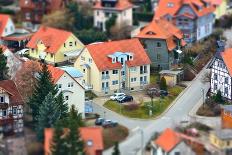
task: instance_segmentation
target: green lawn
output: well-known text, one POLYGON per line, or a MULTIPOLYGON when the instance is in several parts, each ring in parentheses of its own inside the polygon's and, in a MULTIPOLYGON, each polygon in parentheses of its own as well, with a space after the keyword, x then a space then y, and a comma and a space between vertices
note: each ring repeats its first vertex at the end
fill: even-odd
POLYGON ((119 106, 121 105, 115 101, 107 101, 104 105, 105 107, 113 111, 123 115, 127 117, 134 118, 139 118, 144 119, 153 118, 158 116, 163 113, 166 109, 175 99, 183 90, 184 88, 179 86, 175 86, 175 87, 169 89, 169 93, 170 95, 161 99, 154 101, 153 106, 153 112, 152 116, 149 116, 149 110, 148 105, 151 105, 151 102, 146 102, 138 107, 136 110, 127 110, 123 105, 119 106))

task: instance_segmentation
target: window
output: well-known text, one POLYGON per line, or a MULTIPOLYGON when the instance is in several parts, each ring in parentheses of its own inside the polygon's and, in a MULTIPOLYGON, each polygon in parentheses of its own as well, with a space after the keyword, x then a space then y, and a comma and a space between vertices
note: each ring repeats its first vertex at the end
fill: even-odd
POLYGON ((125 75, 125 71, 121 71, 121 75, 125 75))
POLYGON ((26 12, 28 13, 25 13, 25 18, 28 20, 30 20, 30 15, 31 17, 30 12, 26 12))
POLYGON ((110 87, 109 86, 109 83, 108 82, 104 83, 106 84, 106 88, 110 87))
POLYGON ((174 155, 180 155, 180 152, 175 152, 174 155))
POLYGON ((217 90, 217 84, 215 82, 214 86, 214 90, 217 90))
POLYGON ((69 100, 69 96, 65 96, 65 100, 68 101, 69 100))
POLYGON ((71 87, 73 87, 74 83, 72 81, 71 83, 71 87))
POLYGON ((4 97, 5 96, 0 96, 0 103, 4 103, 5 102, 4 97))
POLYGON ((112 81, 112 85, 118 85, 118 80, 114 80, 116 81, 112 81))
POLYGON ((51 52, 50 57, 53 58, 54 54, 53 55, 51 52))
POLYGON ((73 82, 69 82, 71 83, 68 83, 68 87, 73 87, 73 82))
POLYGON ((7 32, 7 28, 5 28, 5 32, 7 32))
POLYGON ((144 82, 147 82, 147 76, 144 76, 144 82))
POLYGON ((144 66, 144 73, 147 73, 147 66, 144 66))
POLYGON ((225 92, 224 93, 228 95, 228 87, 225 87, 225 91, 224 89, 225 92))
POLYGON ((112 74, 116 75, 114 74, 118 74, 118 70, 114 70, 113 69, 112 74))
POLYGON ((104 72, 106 73, 107 76, 109 73, 109 71, 104 72))
POLYGON ((102 88, 105 88, 105 83, 103 81, 102 85, 102 88))
POLYGON ((140 77, 140 82, 143 82, 143 77, 140 77))
POLYGON ((92 63, 92 59, 90 57, 89 59, 89 63, 92 63))
POLYGON ((2 110, 2 116, 7 116, 7 111, 6 110, 2 110))
POLYGON ((85 69, 83 69, 83 73, 85 73, 85 69))
POLYGON ((13 110, 13 115, 17 115, 17 107, 14 107, 13 110))
POLYGON ((136 71, 136 67, 132 67, 131 69, 130 67, 130 71, 135 72, 136 71))
POLYGON ((217 80, 218 78, 217 74, 214 74, 214 80, 217 80))
POLYGON ((230 141, 227 141, 227 146, 231 145, 230 144, 230 141))
POLYGON ((105 14, 106 17, 109 17, 110 15, 109 11, 108 13, 107 11, 105 14))
POLYGON ((69 42, 69 46, 72 46, 72 42, 69 42))
POLYGON ((161 43, 159 42, 157 42, 157 47, 161 47, 161 43))
POLYGON ((225 84, 228 84, 228 77, 226 77, 225 80, 225 84))
POLYGON ((75 45, 76 47, 77 43, 75 40, 75 45))
POLYGON ((136 82, 136 78, 131 78, 131 82, 136 82))
POLYGON ((84 61, 85 61, 85 57, 81 56, 81 60, 84 61))
POLYGON ((64 47, 66 47, 66 44, 64 42, 64 47))
POLYGON ((99 16, 99 11, 97 11, 97 16, 99 16))
POLYGON ((167 4, 167 8, 168 7, 170 8, 174 6, 174 3, 170 2, 167 4))

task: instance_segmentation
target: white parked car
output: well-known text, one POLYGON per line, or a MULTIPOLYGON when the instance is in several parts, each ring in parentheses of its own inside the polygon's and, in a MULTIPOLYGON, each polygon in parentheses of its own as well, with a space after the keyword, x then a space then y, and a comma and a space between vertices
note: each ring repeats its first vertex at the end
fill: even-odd
POLYGON ((126 95, 127 94, 121 93, 115 93, 114 95, 110 96, 110 99, 113 100, 117 100, 122 97, 126 95))

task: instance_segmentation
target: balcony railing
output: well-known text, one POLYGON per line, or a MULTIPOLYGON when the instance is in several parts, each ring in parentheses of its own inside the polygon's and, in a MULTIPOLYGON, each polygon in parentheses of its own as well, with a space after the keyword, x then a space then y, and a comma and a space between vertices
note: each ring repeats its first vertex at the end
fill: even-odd
POLYGON ((109 75, 102 75, 102 80, 106 80, 111 78, 110 77, 109 75))
POLYGON ((146 81, 140 81, 140 85, 145 85, 149 83, 146 81))

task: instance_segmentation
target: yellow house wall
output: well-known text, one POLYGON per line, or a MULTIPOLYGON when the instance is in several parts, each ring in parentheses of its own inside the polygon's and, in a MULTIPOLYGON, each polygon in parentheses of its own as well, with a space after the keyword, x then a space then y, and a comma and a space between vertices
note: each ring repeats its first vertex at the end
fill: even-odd
POLYGON ((225 149, 232 148, 232 139, 230 140, 222 140, 217 137, 217 136, 212 133, 211 132, 209 139, 211 143, 212 144, 218 148, 222 150, 225 149), (228 144, 229 142, 229 146, 228 144))
POLYGON ((166 80, 167 85, 172 87, 173 86, 177 85, 176 84, 176 76, 171 76, 165 75, 160 77, 164 77, 166 80))
MULTIPOLYGON (((47 53, 47 55, 45 59, 45 61, 52 63, 58 63, 63 62, 67 60, 64 56, 64 53, 70 51, 78 50, 84 48, 84 45, 72 34, 65 42, 65 48, 63 43, 57 52, 54 51, 55 54, 53 56, 49 53, 47 53), (69 42, 72 42, 72 46, 70 46, 69 42), (75 43, 76 41, 76 45, 75 47, 75 43)), ((37 48, 33 50, 31 49, 29 49, 29 56, 36 59, 39 59, 40 52, 42 52, 46 50, 46 48, 42 41, 39 41, 37 44, 37 48)))
POLYGON ((74 67, 80 70, 83 74, 84 75, 83 78, 86 82, 87 83, 89 77, 88 77, 87 73, 87 69, 83 66, 82 65, 86 63, 87 64, 89 64, 90 68, 90 81, 93 86, 93 90, 95 91, 99 91, 100 93, 101 89, 101 83, 100 85, 101 74, 98 69, 91 56, 87 49, 85 48, 84 50, 77 59, 74 65, 74 67), (85 59, 86 60, 81 60, 81 57, 84 57, 85 59), (92 63, 89 62, 89 59, 92 59, 92 63), (84 74, 83 72, 83 68, 84 69, 86 70, 84 74))
POLYGON ((226 14, 227 12, 227 0, 223 0, 220 6, 217 7, 215 11, 216 19, 217 19, 226 14))

